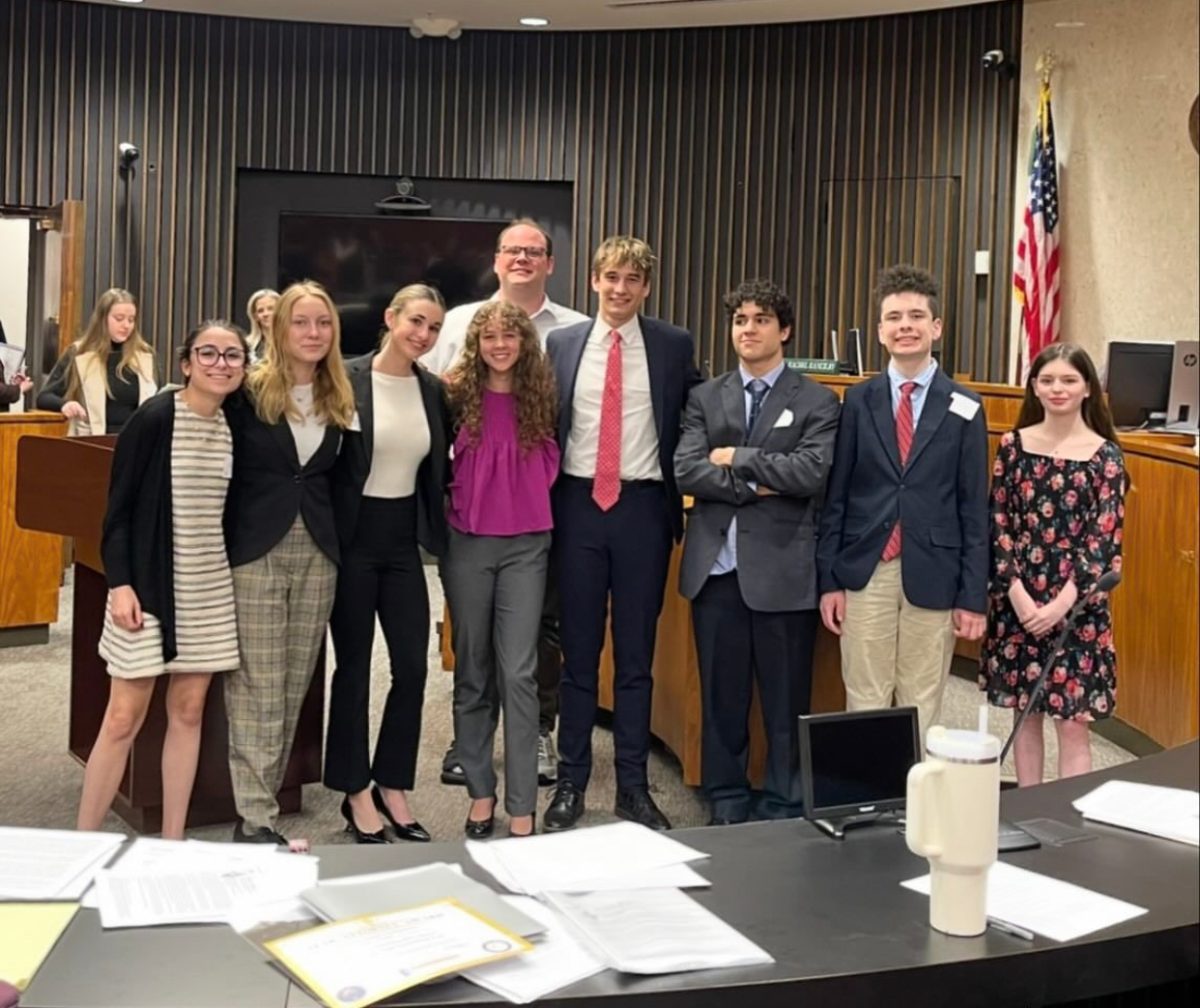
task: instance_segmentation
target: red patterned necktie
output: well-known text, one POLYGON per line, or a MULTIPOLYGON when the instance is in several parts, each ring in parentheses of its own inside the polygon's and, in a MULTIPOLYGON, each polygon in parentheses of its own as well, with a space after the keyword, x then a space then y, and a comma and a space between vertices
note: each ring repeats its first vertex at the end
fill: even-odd
MULTIPOLYGON (((918 386, 916 382, 909 381, 901 385, 902 396, 896 414, 896 433, 900 459, 902 467, 906 462, 911 448, 914 433, 912 395, 918 386)), ((894 559, 901 554, 901 525, 897 519, 882 554, 882 560, 886 562, 894 559)))
POLYGON ((620 464, 622 429, 622 359, 620 334, 615 330, 610 333, 611 343, 607 358, 602 398, 595 473, 592 492, 592 497, 603 512, 613 507, 620 495, 620 464))

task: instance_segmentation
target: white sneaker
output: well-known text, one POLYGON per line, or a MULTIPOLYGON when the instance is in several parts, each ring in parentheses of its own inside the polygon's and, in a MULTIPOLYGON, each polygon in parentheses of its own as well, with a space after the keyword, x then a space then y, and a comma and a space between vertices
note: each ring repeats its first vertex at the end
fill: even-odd
POLYGON ((538 783, 542 786, 553 785, 557 780, 557 754, 554 740, 549 731, 544 729, 539 732, 537 755, 538 783))

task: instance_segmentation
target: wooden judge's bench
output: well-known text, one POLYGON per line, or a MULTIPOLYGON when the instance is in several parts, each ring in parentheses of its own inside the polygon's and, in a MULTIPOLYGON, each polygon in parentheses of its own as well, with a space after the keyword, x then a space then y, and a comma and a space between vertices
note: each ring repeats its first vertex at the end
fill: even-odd
MULTIPOLYGON (((1197 566, 1198 458, 1190 437, 1130 433, 1120 438, 1131 486, 1126 501, 1122 584, 1113 594, 1114 631, 1118 658, 1118 694, 1116 718, 1168 749, 1197 737, 1200 726, 1200 657, 1197 566)), ((678 569, 683 547, 674 547, 655 651, 652 732, 681 760, 685 784, 700 784, 701 703, 690 605, 678 592, 678 569)), ((845 708, 837 640, 822 627, 819 632, 814 661, 812 708, 815 713, 845 708)), ((1024 395, 1021 387, 967 382, 983 399, 993 454, 1001 435, 1013 428, 1024 395)), ((611 649, 606 644, 601 668, 601 705, 612 709, 611 649)), ((752 714, 751 764, 760 767, 764 749, 756 698, 752 714)), ((858 377, 816 377, 840 394, 858 377)), ((961 642, 957 654, 977 659, 978 643, 961 642)), ((452 667, 448 635, 443 634, 443 658, 452 667)))

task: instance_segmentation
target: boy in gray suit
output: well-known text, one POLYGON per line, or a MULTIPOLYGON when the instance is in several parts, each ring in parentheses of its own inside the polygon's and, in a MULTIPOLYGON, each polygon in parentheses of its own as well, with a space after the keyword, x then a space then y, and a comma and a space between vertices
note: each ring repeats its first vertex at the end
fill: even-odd
POLYGON ((808 712, 818 603, 815 558, 815 534, 819 506, 831 463, 839 412, 836 394, 784 365, 784 347, 791 334, 795 311, 785 293, 769 280, 746 281, 724 298, 739 367, 692 390, 674 463, 679 490, 696 498, 687 524, 679 590, 692 601, 702 696, 702 785, 710 801, 713 825, 801 814, 802 810, 796 770, 796 715, 808 712), (766 780, 755 803, 746 776, 752 682, 758 681, 768 748, 766 780))

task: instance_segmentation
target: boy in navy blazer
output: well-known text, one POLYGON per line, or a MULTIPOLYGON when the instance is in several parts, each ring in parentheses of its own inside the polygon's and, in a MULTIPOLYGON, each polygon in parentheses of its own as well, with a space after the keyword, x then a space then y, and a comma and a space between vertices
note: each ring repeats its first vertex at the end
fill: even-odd
POLYGON ((881 272, 875 298, 879 313, 878 338, 891 357, 885 372, 846 391, 818 542, 821 619, 839 638, 848 710, 914 705, 918 710, 922 735, 939 717, 944 684, 953 656, 955 638, 978 639, 984 631, 988 558, 987 521, 987 434, 980 398, 944 374, 931 354, 942 332, 937 282, 928 272, 902 264, 881 272))

